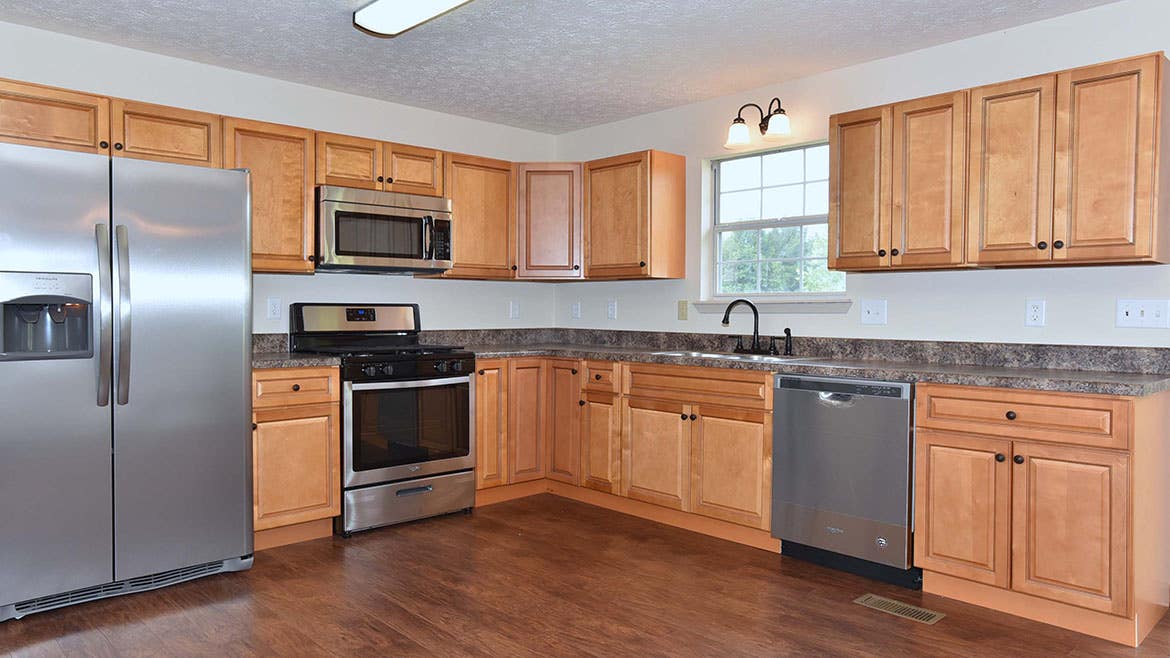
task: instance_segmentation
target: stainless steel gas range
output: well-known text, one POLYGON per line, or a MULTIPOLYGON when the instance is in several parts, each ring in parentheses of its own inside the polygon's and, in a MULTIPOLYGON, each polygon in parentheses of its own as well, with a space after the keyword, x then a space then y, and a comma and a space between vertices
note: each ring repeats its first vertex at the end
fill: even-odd
POLYGON ((334 530, 341 534, 472 508, 475 500, 474 389, 474 355, 455 346, 419 345, 419 310, 416 304, 293 304, 291 311, 291 349, 295 352, 328 353, 341 355, 343 484, 342 511, 334 530))

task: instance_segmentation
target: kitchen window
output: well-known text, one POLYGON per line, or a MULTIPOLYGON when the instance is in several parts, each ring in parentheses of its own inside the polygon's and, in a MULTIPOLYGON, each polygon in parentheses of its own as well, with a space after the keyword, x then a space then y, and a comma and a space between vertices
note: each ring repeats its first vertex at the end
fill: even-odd
POLYGON ((828 196, 829 148, 826 142, 719 160, 714 163, 714 295, 719 296, 744 295, 788 295, 804 293, 836 293, 845 291, 845 273, 829 271, 827 267, 828 241, 828 196))

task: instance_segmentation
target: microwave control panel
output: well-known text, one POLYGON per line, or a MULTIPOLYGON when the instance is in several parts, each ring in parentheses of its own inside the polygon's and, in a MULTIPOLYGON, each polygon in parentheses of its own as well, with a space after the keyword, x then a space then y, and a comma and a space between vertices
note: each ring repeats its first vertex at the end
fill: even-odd
POLYGON ((451 224, 450 220, 436 219, 433 222, 433 234, 432 256, 433 260, 448 261, 452 259, 451 242, 451 224))

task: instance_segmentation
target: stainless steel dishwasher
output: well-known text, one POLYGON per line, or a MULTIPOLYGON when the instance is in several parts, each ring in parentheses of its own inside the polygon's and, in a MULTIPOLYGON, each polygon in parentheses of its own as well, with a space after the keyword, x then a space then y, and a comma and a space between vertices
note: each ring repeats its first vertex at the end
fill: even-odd
POLYGON ((912 512, 912 384, 848 379, 777 375, 774 381, 774 423, 772 535, 783 540, 781 553, 910 587, 920 587, 920 571, 911 569, 912 512))

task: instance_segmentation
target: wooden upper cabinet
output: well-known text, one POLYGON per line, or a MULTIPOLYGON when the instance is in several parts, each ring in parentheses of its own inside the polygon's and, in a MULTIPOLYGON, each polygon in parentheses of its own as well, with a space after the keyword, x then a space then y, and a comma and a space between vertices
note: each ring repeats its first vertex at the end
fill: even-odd
POLYGON ((915 517, 914 566, 1004 588, 1009 587, 1011 575, 1011 512, 1012 482, 1011 441, 918 430, 915 451, 915 517))
POLYGON ((1047 75, 976 88, 971 91, 967 258, 970 264, 1024 264, 1051 260, 1055 76, 1047 75))
POLYGON ((542 359, 523 359, 508 361, 508 483, 514 483, 545 478, 546 472, 545 438, 549 416, 547 412, 547 363, 542 359))
POLYGON ((230 168, 248 168, 251 173, 252 228, 252 270, 258 272, 313 273, 315 136, 311 130, 228 117, 224 121, 224 166, 230 168))
POLYGON ((513 277, 515 246, 515 187, 512 163, 504 161, 447 152, 446 157, 446 192, 452 202, 452 245, 454 266, 443 276, 459 278, 508 279, 513 277))
POLYGON ((111 105, 111 139, 115 156, 221 168, 223 161, 222 116, 164 106, 114 99, 111 105))
POLYGON ((546 408, 549 414, 546 439, 547 462, 547 477, 576 485, 580 483, 581 468, 580 419, 582 406, 580 363, 574 360, 548 360, 548 380, 546 408))
POLYGON ((892 207, 890 261, 893 267, 942 267, 960 265, 965 259, 964 244, 966 196, 967 92, 962 91, 894 104, 892 111, 892 207))
POLYGON ((691 422, 691 511, 711 517, 767 530, 770 523, 772 459, 771 414, 757 410, 738 409, 705 404, 694 407, 695 420, 691 422))
POLYGON ((475 386, 476 424, 475 428, 476 450, 476 480, 477 490, 507 484, 509 467, 507 438, 508 424, 507 365, 505 360, 482 360, 476 362, 475 386))
POLYGON ((848 270, 880 269, 890 265, 889 247, 891 231, 891 194, 892 110, 887 106, 833 115, 830 119, 830 160, 829 241, 828 265, 831 269, 848 270))
POLYGON ((1087 67, 1060 73, 1057 77, 1053 256, 1056 260, 1101 262, 1144 259, 1154 256, 1154 229, 1157 219, 1157 143, 1159 132, 1161 55, 1151 55, 1135 59, 1087 67))
POLYGON ((686 222, 686 174, 685 157, 658 151, 642 151, 584 163, 583 191, 585 222, 585 278, 685 278, 686 222))
POLYGON ((1128 456, 1121 453, 1084 448, 1018 443, 1013 448, 1023 463, 1014 465, 1013 481, 1012 590, 1117 615, 1129 615, 1129 491, 1128 456))
POLYGON ((517 244, 517 277, 529 279, 579 279, 583 277, 582 258, 583 224, 581 165, 576 163, 552 163, 544 164, 527 163, 518 165, 517 244))
POLYGON ((690 511, 691 422, 688 417, 692 410, 690 405, 677 402, 634 397, 628 397, 623 401, 622 464, 621 491, 627 497, 684 511, 690 511))
POLYGON ((382 143, 382 170, 385 191, 435 196, 442 196, 444 192, 443 154, 438 150, 398 144, 382 143))
POLYGON ((382 143, 375 140, 336 134, 317 132, 316 137, 316 183, 366 189, 383 189, 383 174, 382 143))
POLYGON ((605 391, 587 390, 582 393, 582 402, 580 419, 581 465, 581 486, 613 494, 620 494, 621 470, 622 461, 620 396, 616 393, 605 391))
POLYGON ((26 83, 0 80, 0 141, 36 146, 95 153, 109 153, 110 103, 108 98, 26 83))

